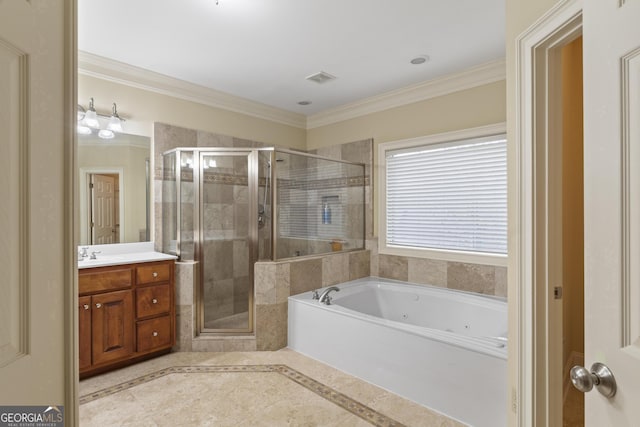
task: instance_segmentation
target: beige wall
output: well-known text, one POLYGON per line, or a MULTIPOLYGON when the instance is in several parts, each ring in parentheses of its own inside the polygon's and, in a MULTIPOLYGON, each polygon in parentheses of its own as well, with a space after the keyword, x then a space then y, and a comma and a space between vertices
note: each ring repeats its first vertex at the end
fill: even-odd
MULTIPOLYGON (((308 130, 301 129, 211 107, 152 92, 123 85, 84 75, 78 75, 78 100, 85 108, 91 96, 95 99, 96 109, 100 112, 110 111, 112 101, 117 103, 122 116, 129 119, 125 124, 125 132, 140 135, 153 136, 153 122, 161 122, 186 128, 205 131, 297 149, 313 150, 370 138, 374 139, 374 170, 372 180, 376 180, 377 150, 375 146, 379 143, 410 138, 504 122, 506 117, 505 98, 505 80, 403 106, 308 130)), ((373 224, 374 235, 377 235, 377 190, 374 184, 374 201, 373 224)))
POLYGON ((370 138, 374 139, 374 168, 372 176, 373 188, 373 233, 377 236, 377 202, 378 198, 376 182, 378 169, 377 147, 379 143, 405 139, 499 123, 504 122, 506 117, 505 94, 505 80, 485 85, 415 103, 312 129, 307 132, 307 149, 315 149, 370 138))
POLYGON ((500 81, 474 88, 391 109, 312 129, 307 132, 307 148, 311 149, 370 138, 374 138, 374 144, 481 126, 505 121, 505 81, 500 81))
MULTIPOLYGON (((509 247, 514 248, 516 233, 520 232, 514 228, 517 212, 517 194, 516 184, 517 160, 515 156, 516 115, 516 42, 518 37, 529 27, 558 2, 555 0, 506 0, 506 7, 506 80, 507 100, 506 107, 508 150, 508 185, 509 247)), ((509 341, 515 345, 508 345, 509 369, 509 396, 516 394, 516 385, 518 381, 518 361, 516 328, 518 324, 518 301, 514 298, 509 298, 509 341)), ((518 283, 516 275, 516 259, 513 255, 513 249, 510 250, 508 273, 508 294, 513 295, 518 295, 517 288, 518 283)), ((510 401, 508 405, 508 425, 517 425, 517 420, 514 408, 514 402, 510 401)), ((522 395, 516 397, 522 400, 522 395)))
POLYGON ((187 128, 206 131, 293 148, 305 149, 306 130, 200 104, 84 75, 78 75, 78 100, 86 109, 90 97, 94 97, 96 109, 100 112, 110 112, 112 103, 116 101, 120 115, 130 120, 124 123, 126 133, 148 136, 153 136, 153 122, 161 122, 187 128))

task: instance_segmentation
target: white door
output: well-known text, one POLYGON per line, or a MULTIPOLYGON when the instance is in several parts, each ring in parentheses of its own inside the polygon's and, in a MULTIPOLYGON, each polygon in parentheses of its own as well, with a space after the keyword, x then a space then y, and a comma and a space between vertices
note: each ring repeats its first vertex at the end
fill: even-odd
POLYGON ((116 185, 116 180, 111 176, 96 174, 91 175, 91 182, 92 226, 92 244, 103 244, 116 243, 116 193, 115 189, 116 185))
POLYGON ((75 71, 73 67, 75 2, 62 0, 0 0, 0 273, 0 412, 5 413, 7 405, 29 405, 64 406, 66 425, 74 425, 75 372, 72 328, 75 305, 73 299, 75 270, 72 255, 72 151, 74 139, 72 126, 75 71))
POLYGON ((585 245, 585 363, 588 370, 594 362, 601 362, 610 368, 617 382, 617 394, 609 400, 594 389, 585 395, 585 418, 587 426, 640 426, 640 0, 583 0, 584 97, 585 245))

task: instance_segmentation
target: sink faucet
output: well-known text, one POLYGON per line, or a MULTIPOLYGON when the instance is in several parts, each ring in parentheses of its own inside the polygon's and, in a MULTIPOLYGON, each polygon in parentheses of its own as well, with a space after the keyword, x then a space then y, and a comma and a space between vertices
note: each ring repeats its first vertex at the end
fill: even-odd
POLYGON ((83 260, 89 256, 88 251, 89 247, 81 247, 78 254, 78 259, 79 261, 83 260))
POLYGON ((331 299, 330 292, 335 291, 340 291, 339 287, 333 286, 327 289, 320 295, 319 302, 322 303, 326 305, 331 305, 331 299))
POLYGON ((98 254, 102 252, 100 251, 92 251, 90 256, 89 258, 94 260, 97 259, 96 254, 98 254))

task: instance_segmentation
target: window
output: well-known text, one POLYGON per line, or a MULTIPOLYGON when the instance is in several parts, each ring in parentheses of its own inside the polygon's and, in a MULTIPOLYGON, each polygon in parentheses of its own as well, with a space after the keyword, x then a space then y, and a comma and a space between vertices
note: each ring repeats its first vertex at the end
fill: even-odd
POLYGON ((470 130, 414 140, 380 144, 379 158, 384 166, 381 176, 381 211, 380 219, 381 253, 392 253, 454 260, 490 262, 487 258, 494 258, 494 264, 504 264, 507 250, 507 177, 506 138, 505 133, 477 136, 470 130))

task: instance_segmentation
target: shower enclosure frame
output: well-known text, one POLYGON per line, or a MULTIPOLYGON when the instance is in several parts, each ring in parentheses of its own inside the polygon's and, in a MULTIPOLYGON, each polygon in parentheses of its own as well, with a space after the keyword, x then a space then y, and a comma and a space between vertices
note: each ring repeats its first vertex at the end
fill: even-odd
MULTIPOLYGON (((268 186, 265 182, 265 191, 269 191, 270 219, 270 257, 264 261, 279 261, 287 258, 277 258, 278 241, 277 237, 278 229, 276 203, 278 195, 277 182, 277 164, 276 153, 281 153, 352 165, 361 166, 363 182, 362 189, 363 216, 365 212, 365 185, 366 169, 363 163, 331 158, 294 150, 272 147, 179 147, 163 152, 164 156, 175 152, 176 217, 176 244, 174 254, 181 260, 182 227, 181 196, 180 190, 182 183, 182 153, 188 152, 192 153, 193 187, 194 196, 198 200, 193 202, 195 208, 193 218, 193 230, 194 260, 198 262, 198 281, 195 292, 197 335, 229 335, 238 336, 254 334, 255 305, 254 298, 255 287, 254 280, 254 264, 259 260, 258 245, 258 229, 260 153, 269 153, 268 186), (204 289, 205 283, 203 263, 204 257, 204 229, 200 221, 204 218, 204 189, 201 183, 202 168, 200 167, 203 157, 216 155, 247 156, 248 162, 247 176, 248 180, 248 250, 249 254, 248 327, 240 329, 219 329, 205 328, 204 289)), ((362 226, 362 248, 344 249, 340 252, 348 252, 363 249, 366 235, 366 222, 363 217, 362 226)), ((315 256, 322 254, 309 254, 315 256)))

